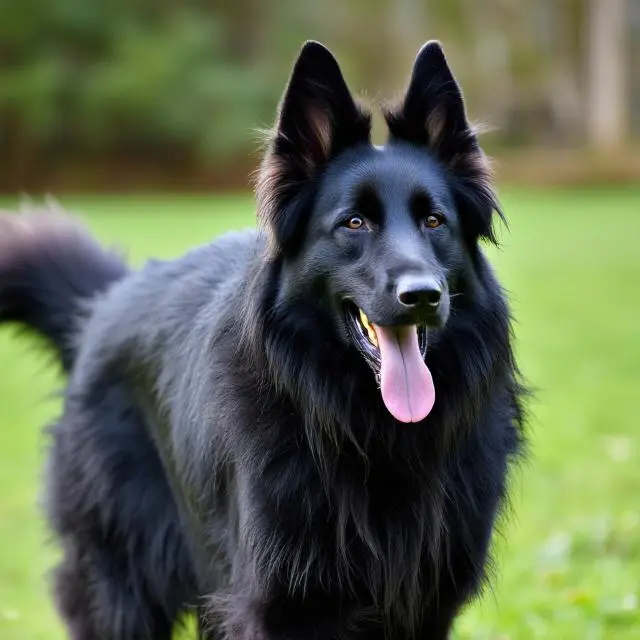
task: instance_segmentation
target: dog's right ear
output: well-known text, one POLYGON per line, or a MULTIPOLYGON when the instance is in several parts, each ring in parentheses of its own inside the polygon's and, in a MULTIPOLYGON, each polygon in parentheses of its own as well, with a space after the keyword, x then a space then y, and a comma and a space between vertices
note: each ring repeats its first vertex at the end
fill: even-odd
POLYGON ((350 146, 368 142, 370 138, 371 116, 357 105, 347 86, 337 61, 329 50, 319 43, 310 40, 302 47, 280 105, 276 127, 258 175, 256 189, 259 217, 271 226, 278 244, 284 245, 295 232, 296 222, 286 215, 288 206, 306 184, 320 174, 332 158, 350 146))

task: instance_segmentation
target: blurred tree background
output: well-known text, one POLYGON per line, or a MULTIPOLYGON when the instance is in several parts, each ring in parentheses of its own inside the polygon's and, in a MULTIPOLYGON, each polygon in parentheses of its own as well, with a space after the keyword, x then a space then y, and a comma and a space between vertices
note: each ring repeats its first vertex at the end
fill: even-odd
POLYGON ((294 57, 303 40, 311 38, 325 42, 337 54, 354 91, 374 101, 399 95, 418 47, 427 39, 440 38, 467 96, 471 116, 494 129, 485 139, 491 153, 509 161, 498 165, 507 176, 525 180, 614 180, 640 178, 640 163, 633 147, 640 131, 640 75, 632 72, 640 64, 640 0, 323 0, 13 0, 0 1, 0 187, 1 191, 78 189, 243 187, 256 161, 256 130, 270 124, 294 57))

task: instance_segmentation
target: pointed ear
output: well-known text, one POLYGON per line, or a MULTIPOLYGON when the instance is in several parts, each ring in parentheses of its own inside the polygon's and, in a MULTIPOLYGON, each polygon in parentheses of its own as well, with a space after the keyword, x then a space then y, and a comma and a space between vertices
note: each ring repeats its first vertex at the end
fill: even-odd
POLYGON ((479 146, 476 134, 467 119, 462 92, 449 67, 440 43, 430 40, 420 50, 415 61, 408 89, 400 106, 386 111, 385 115, 391 139, 400 140, 427 148, 446 166, 457 180, 457 194, 458 206, 463 209, 465 227, 472 241, 482 236, 495 241, 491 223, 493 210, 500 212, 496 194, 492 187, 492 175, 489 161, 479 146))
POLYGON ((371 116, 356 104, 347 86, 337 61, 329 50, 319 43, 310 41, 302 47, 280 105, 275 129, 258 175, 256 190, 260 217, 276 230, 276 240, 283 241, 291 221, 283 222, 286 208, 307 182, 318 176, 332 159, 348 147, 370 141, 371 116))

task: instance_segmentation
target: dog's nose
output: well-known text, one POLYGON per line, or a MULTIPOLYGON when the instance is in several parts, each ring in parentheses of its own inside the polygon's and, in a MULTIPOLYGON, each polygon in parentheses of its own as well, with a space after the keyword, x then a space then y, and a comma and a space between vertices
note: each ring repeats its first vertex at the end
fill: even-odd
POLYGON ((397 286, 397 297, 399 302, 404 306, 408 308, 414 308, 419 307, 428 308, 435 311, 438 307, 441 300, 442 290, 436 279, 431 276, 406 276, 400 279, 397 286))

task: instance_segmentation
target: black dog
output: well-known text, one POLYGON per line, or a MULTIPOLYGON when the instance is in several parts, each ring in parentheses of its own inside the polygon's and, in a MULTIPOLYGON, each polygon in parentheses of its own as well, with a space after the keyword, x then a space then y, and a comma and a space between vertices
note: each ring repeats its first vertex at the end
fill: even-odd
POLYGON ((306 43, 295 65, 257 182, 260 230, 228 235, 173 262, 153 262, 134 274, 63 214, 0 217, 0 320, 21 323, 44 335, 56 349, 69 376, 63 414, 54 427, 47 479, 47 512, 65 553, 54 583, 57 605, 73 639, 169 639, 183 611, 197 610, 203 639, 266 640, 446 638, 461 607, 478 593, 484 578, 492 529, 505 497, 507 469, 522 447, 523 393, 511 348, 509 313, 503 294, 478 244, 492 239, 492 216, 499 210, 484 156, 466 119, 462 96, 437 42, 420 50, 403 104, 386 114, 390 138, 382 149, 370 144, 370 116, 354 102, 333 56, 321 44, 306 43))

